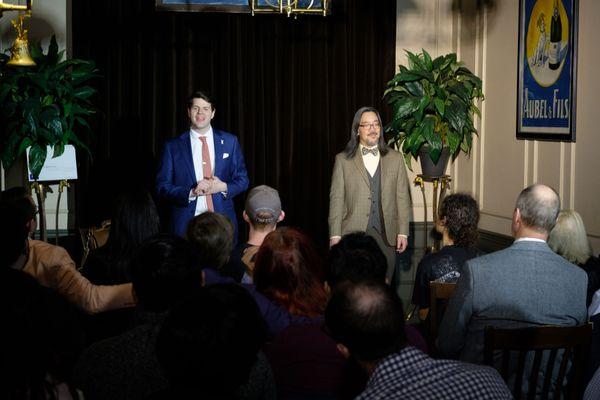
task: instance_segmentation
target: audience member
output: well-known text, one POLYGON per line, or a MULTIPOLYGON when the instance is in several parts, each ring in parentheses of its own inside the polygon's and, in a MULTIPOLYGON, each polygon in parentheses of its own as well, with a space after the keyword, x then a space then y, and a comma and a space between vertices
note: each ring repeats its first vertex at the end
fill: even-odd
POLYGON ((483 332, 486 325, 501 328, 518 328, 534 325, 576 325, 585 323, 587 315, 585 293, 587 286, 587 278, 585 272, 554 253, 545 242, 554 225, 561 205, 557 193, 548 186, 537 184, 523 190, 518 197, 512 220, 512 233, 516 240, 509 248, 470 260, 466 263, 443 319, 437 344, 439 349, 444 355, 475 363, 483 363, 483 332))
POLYGON ((184 239, 173 235, 159 235, 148 239, 138 248, 132 260, 130 270, 134 293, 138 301, 137 307, 139 323, 137 327, 119 336, 103 340, 94 344, 85 351, 78 363, 75 376, 78 387, 82 389, 87 399, 134 399, 141 398, 167 388, 168 383, 155 356, 155 346, 160 324, 164 319, 167 312, 197 292, 202 287, 202 273, 196 249, 184 239))
POLYGON ((455 283, 465 262, 482 254, 476 248, 478 237, 479 207, 476 201, 469 194, 456 193, 445 197, 441 203, 438 218, 435 224, 435 228, 442 236, 442 249, 438 252, 425 255, 419 264, 417 268, 412 298, 412 302, 419 307, 419 319, 426 320, 429 310, 429 282, 433 281, 451 283, 455 283))
POLYGON ((258 291, 262 293, 271 300, 287 309, 291 314, 309 317, 316 317, 322 315, 327 301, 327 294, 324 283, 325 272, 323 262, 309 238, 298 230, 292 228, 284 227, 276 230, 267 235, 256 256, 254 275, 254 282, 258 291))
MULTIPOLYGON (((233 230, 230 220, 225 215, 209 212, 205 212, 193 218, 188 225, 187 239, 202 253, 202 261, 204 282, 207 286, 219 283, 234 283, 233 278, 224 276, 217 270, 227 259, 227 255, 231 249, 233 230)), ((307 317, 291 315, 284 307, 276 304, 257 291, 253 284, 243 284, 245 288, 255 300, 268 326, 269 337, 276 335, 292 323, 299 323, 309 321, 307 317)))
POLYGON ((148 192, 139 188, 134 188, 120 194, 115 202, 111 219, 110 232, 106 245, 91 251, 82 272, 92 283, 100 285, 111 285, 130 282, 129 265, 134 253, 146 238, 157 235, 160 231, 159 216, 154 201, 148 192))
MULTIPOLYGON (((110 232, 106 245, 91 251, 81 273, 93 283, 99 285, 112 285, 130 282, 129 265, 134 253, 144 240, 159 233, 160 229, 159 217, 153 199, 146 190, 139 188, 131 188, 122 193, 116 198, 111 219, 110 232)), ((125 308, 102 313, 90 316, 85 320, 88 344, 105 338, 119 335, 133 326, 134 308, 125 308)))
POLYGON ((584 223, 579 213, 573 210, 562 210, 559 214, 556 224, 550 233, 548 239, 548 244, 552 250, 563 257, 568 261, 579 266, 584 269, 588 276, 587 297, 587 305, 591 304, 593 294, 600 288, 600 260, 592 255, 592 249, 590 245, 584 223))
POLYGON ((228 260, 232 249, 233 243, 234 227, 231 221, 226 215, 207 211, 194 217, 188 224, 186 232, 186 237, 195 248, 200 258, 201 265, 205 270, 210 269, 214 271, 219 271, 228 260))
POLYGON ((265 185, 261 185, 252 189, 247 196, 243 216, 249 228, 249 237, 247 242, 238 244, 233 250, 229 261, 221 271, 223 275, 232 277, 236 282, 251 283, 252 277, 256 252, 268 234, 276 229, 278 223, 282 221, 285 216, 277 190, 265 185))
POLYGON ((200 290, 197 294, 183 304, 174 308, 167 318, 159 333, 156 348, 158 359, 170 381, 170 388, 163 394, 163 398, 186 398, 192 395, 202 398, 237 399, 276 399, 275 385, 269 364, 260 350, 266 339, 266 326, 255 303, 247 292, 236 284, 217 284, 200 290))
POLYGON ((337 286, 334 290, 325 313, 325 322, 326 330, 336 342, 339 350, 347 358, 352 357, 363 367, 370 377, 366 388, 356 399, 425 399, 434 398, 469 399, 512 399, 511 394, 499 375, 494 369, 450 360, 434 360, 414 347, 406 346, 402 303, 396 294, 385 284, 375 281, 355 283, 347 281, 337 286))
POLYGON ((347 280, 354 282, 358 282, 368 280, 385 281, 387 266, 387 261, 384 254, 379 247, 375 239, 363 232, 355 232, 344 235, 338 243, 331 247, 329 255, 329 265, 327 271, 327 282, 331 289, 342 281, 347 280))
MULTIPOLYGON (((20 269, 34 278, 43 286, 54 290, 78 307, 91 314, 112 309, 134 306, 131 288, 131 284, 126 284, 111 286, 97 286, 88 281, 76 268, 74 262, 64 248, 37 240, 29 239, 26 253, 21 255, 14 268, 20 269)), ((23 211, 23 224, 31 235, 36 229, 36 208, 33 201, 24 188, 14 188, 2 193, 1 201, 8 203, 23 211)))
MULTIPOLYGON (((331 248, 330 252, 327 279, 330 288, 335 288, 340 282, 349 281, 356 283, 367 281, 373 281, 385 283, 387 264, 386 258, 375 240, 375 239, 363 232, 355 232, 343 236, 339 242, 331 248)), ((428 347, 425 341, 417 329, 410 325, 405 325, 405 331, 409 345, 414 346, 425 353, 428 353, 428 347)))
POLYGON ((0 241, 2 248, 0 255, 0 312, 4 326, 0 348, 0 365, 3 371, 0 380, 0 398, 11 399, 49 399, 53 398, 76 399, 81 396, 71 384, 71 373, 74 363, 83 347, 83 333, 78 324, 76 314, 71 305, 50 290, 42 287, 28 274, 13 268, 23 254, 27 253, 27 242, 29 231, 23 223, 26 213, 24 209, 5 202, 0 204, 0 241))

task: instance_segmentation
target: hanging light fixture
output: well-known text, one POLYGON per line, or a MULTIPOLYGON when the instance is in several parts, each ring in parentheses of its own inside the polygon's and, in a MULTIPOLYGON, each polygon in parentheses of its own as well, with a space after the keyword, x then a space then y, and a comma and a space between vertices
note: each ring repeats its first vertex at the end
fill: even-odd
POLYGON ((292 16, 296 17, 300 14, 319 14, 326 16, 329 11, 329 3, 332 1, 324 0, 250 0, 251 12, 253 16, 259 13, 262 14, 287 14, 288 17, 292 16))

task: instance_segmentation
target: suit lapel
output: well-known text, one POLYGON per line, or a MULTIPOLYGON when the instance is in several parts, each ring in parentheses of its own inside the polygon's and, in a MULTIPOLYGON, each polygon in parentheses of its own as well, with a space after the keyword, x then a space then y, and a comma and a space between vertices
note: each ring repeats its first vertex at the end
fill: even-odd
POLYGON ((215 158, 214 163, 215 167, 214 170, 213 175, 221 177, 221 172, 223 160, 224 139, 222 134, 219 130, 213 129, 213 134, 214 150, 215 158))
POLYGON ((195 174, 192 153, 190 135, 189 131, 180 136, 179 146, 180 146, 179 152, 182 156, 187 169, 189 175, 190 175, 194 182, 197 182, 198 180, 195 174))
POLYGON ((381 179, 380 177, 381 183, 381 190, 382 194, 386 191, 382 188, 384 188, 388 177, 394 176, 394 174, 390 172, 393 167, 390 164, 389 158, 382 155, 380 157, 381 179))
POLYGON ((353 163, 365 182, 368 188, 369 187, 370 187, 369 179, 367 175, 367 171, 364 165, 364 163, 362 159, 362 155, 361 155, 359 150, 358 147, 353 158, 353 163))

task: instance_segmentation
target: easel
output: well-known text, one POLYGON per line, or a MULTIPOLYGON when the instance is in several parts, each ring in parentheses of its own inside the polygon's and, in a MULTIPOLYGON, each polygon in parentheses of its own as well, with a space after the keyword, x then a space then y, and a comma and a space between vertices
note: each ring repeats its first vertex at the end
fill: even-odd
MULTIPOLYGON (((31 183, 31 190, 35 192, 37 200, 39 213, 39 221, 40 239, 45 242, 47 242, 47 233, 46 214, 45 207, 46 193, 52 192, 49 184, 46 185, 38 180, 31 183)), ((59 230, 59 222, 60 202, 62 193, 65 188, 69 188, 69 182, 66 180, 60 180, 59 183, 56 211, 55 222, 55 244, 58 244, 59 230)))

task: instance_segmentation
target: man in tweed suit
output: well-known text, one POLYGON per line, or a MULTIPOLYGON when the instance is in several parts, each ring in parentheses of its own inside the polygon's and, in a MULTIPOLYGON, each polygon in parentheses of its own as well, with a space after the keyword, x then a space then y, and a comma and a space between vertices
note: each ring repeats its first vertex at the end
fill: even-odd
POLYGON ((587 317, 586 302, 587 276, 584 271, 553 252, 545 242, 556 221, 560 207, 560 201, 556 192, 548 186, 537 184, 524 189, 519 196, 512 216, 512 233, 516 240, 509 248, 468 261, 458 281, 456 290, 450 301, 439 330, 438 346, 443 355, 481 364, 483 360, 483 330, 488 325, 501 328, 516 328, 539 325, 576 325, 584 323, 587 317))
POLYGON ((410 201, 407 177, 403 159, 400 153, 389 148, 382 135, 382 121, 376 109, 369 107, 362 107, 356 113, 353 120, 350 139, 345 150, 336 156, 331 185, 329 219, 330 247, 338 243, 342 235, 357 231, 364 231, 375 239, 386 256, 388 267, 386 277, 390 283, 395 267, 395 252, 403 252, 407 246, 410 201))
POLYGON ((356 399, 364 400, 371 399, 512 399, 511 395, 499 374, 493 368, 474 365, 451 360, 434 360, 416 348, 407 345, 404 330, 403 308, 400 298, 388 287, 381 282, 367 281, 356 283, 347 281, 341 283, 335 288, 325 313, 325 330, 336 341, 338 350, 346 357, 352 356, 370 376, 365 389, 356 399))

